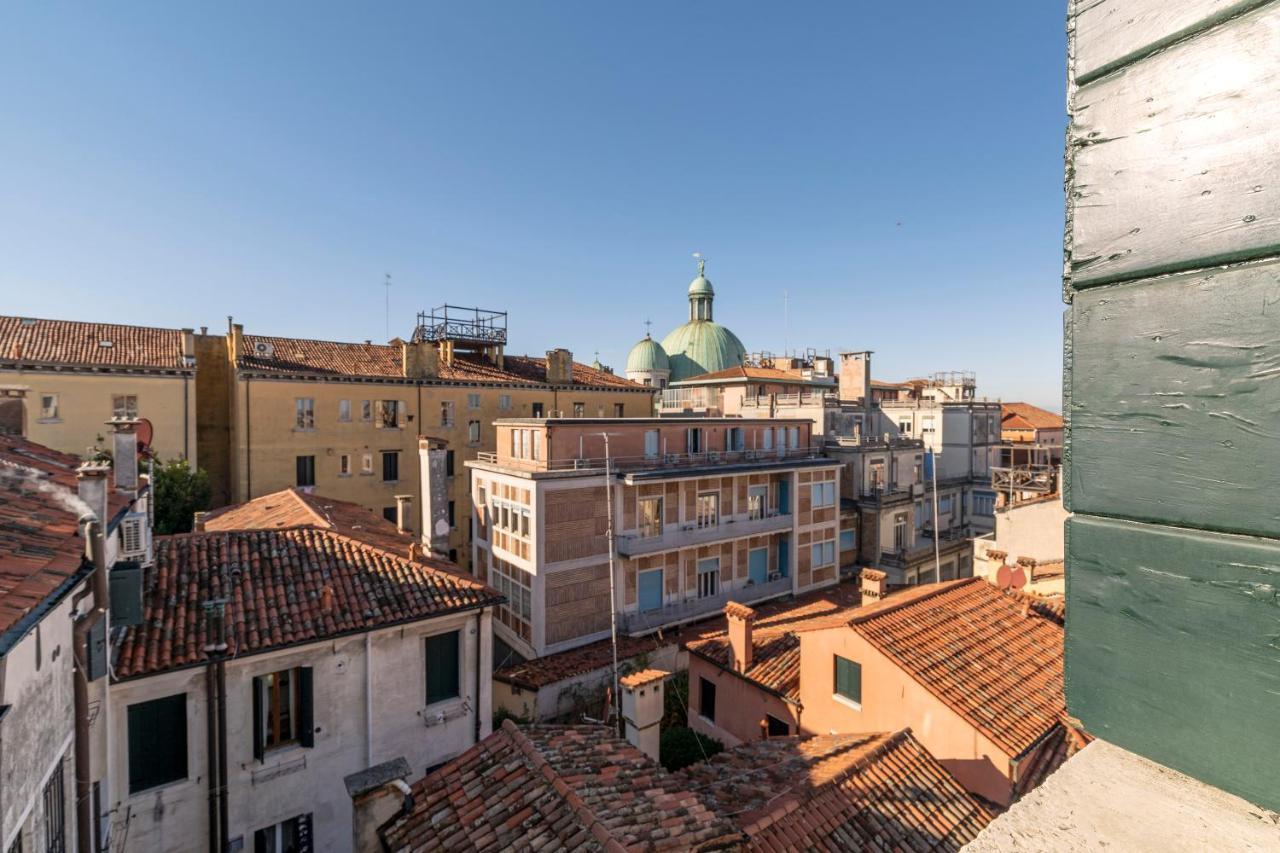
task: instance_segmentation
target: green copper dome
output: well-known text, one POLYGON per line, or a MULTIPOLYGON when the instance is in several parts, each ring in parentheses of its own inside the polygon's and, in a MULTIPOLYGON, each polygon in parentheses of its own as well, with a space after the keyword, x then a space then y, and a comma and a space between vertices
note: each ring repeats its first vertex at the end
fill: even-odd
POLYGON ((746 353, 745 347, 732 331, 710 320, 692 320, 670 332, 662 342, 662 347, 668 354, 671 371, 669 381, 674 382, 721 370, 743 364, 746 353))
POLYGON ((645 338, 638 342, 631 350, 626 363, 626 372, 653 371, 664 371, 670 369, 670 365, 668 355, 664 348, 646 334, 645 338))
POLYGON ((699 295, 714 296, 714 290, 710 281, 701 272, 698 277, 691 282, 687 293, 691 296, 699 295))

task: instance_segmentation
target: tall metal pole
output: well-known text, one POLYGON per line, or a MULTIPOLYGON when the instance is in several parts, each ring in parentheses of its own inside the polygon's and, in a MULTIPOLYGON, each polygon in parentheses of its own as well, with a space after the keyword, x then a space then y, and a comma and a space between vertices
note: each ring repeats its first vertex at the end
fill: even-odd
POLYGON ((610 602, 612 660, 613 690, 613 702, 615 710, 615 727, 620 726, 621 716, 617 642, 617 622, 615 564, 614 518, 612 507, 612 491, 613 483, 608 433, 601 433, 604 440, 605 460, 607 523, 607 532, 610 602))
POLYGON ((933 491, 932 501, 933 505, 935 565, 935 581, 941 581, 940 570, 940 521, 938 505, 937 477, 938 457, 936 453, 931 450, 930 455, 932 462, 931 467, 933 491))

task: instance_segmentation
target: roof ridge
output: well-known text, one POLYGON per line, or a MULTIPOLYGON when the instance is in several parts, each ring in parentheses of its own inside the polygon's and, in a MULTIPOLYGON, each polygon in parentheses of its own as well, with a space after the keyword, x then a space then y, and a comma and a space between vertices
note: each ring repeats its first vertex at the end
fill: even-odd
POLYGON ((61 319, 28 315, 16 315, 0 314, 0 320, 34 320, 38 322, 65 323, 86 326, 138 329, 178 333, 185 330, 177 327, 157 326, 127 323, 118 323, 105 321, 61 319))
POLYGON ((928 589, 928 592, 917 592, 913 590, 906 590, 891 594, 880 602, 857 609, 864 612, 855 612, 850 618, 847 624, 852 627, 883 615, 899 611, 905 608, 973 583, 978 582, 986 583, 985 579, 978 577, 969 577, 933 584, 919 585, 928 589))
POLYGON ((397 349, 395 345, 388 343, 381 343, 357 341, 346 341, 316 338, 300 337, 285 335, 271 335, 246 332, 241 336, 245 339, 254 338, 291 341, 361 347, 376 347, 390 349, 397 349))

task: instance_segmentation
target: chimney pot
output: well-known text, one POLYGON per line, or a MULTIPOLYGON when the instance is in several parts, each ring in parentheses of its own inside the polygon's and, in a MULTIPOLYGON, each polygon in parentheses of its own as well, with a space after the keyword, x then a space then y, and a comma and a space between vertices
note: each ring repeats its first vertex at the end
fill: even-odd
POLYGON ((864 602, 881 600, 886 594, 886 573, 877 569, 865 568, 860 572, 860 589, 864 602))
POLYGON ((107 514, 107 475, 111 466, 105 463, 87 462, 77 468, 77 489, 80 500, 88 506, 105 530, 108 521, 107 514))
POLYGON ((753 625, 757 613, 751 608, 731 600, 725 607, 733 669, 740 673, 745 673, 753 663, 753 625))

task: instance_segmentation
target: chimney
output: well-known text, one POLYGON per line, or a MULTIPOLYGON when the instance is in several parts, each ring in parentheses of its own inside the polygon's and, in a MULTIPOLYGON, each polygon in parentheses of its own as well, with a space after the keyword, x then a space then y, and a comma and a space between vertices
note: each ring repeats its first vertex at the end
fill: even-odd
POLYGON ((886 595, 886 573, 877 569, 863 568, 860 574, 860 587, 863 603, 869 603, 883 599, 886 595))
POLYGON ((138 485, 138 446, 136 430, 139 421, 120 418, 109 420, 106 424, 112 428, 114 480, 116 489, 136 496, 138 485))
POLYGON ((421 541, 430 548, 430 556, 446 560, 449 547, 447 452, 447 440, 435 438, 421 438, 419 442, 420 474, 422 486, 423 504, 420 511, 422 529, 420 535, 421 541))
POLYGON ((182 328, 181 333, 182 358, 184 367, 194 367, 196 363, 194 340, 194 330, 190 328, 182 328))
POLYGON ((400 813, 410 811, 413 806, 412 791, 406 780, 412 772, 406 758, 399 757, 344 777, 344 782, 352 802, 353 814, 353 853, 380 853, 383 849, 378 833, 379 828, 400 813))
POLYGON ((839 397, 842 401, 850 402, 861 399, 863 406, 869 406, 871 402, 871 351, 840 352, 840 372, 838 381, 839 397))
POLYGON ((233 365, 240 358, 243 353, 243 339, 244 329, 243 324, 231 323, 232 319, 229 315, 228 319, 230 328, 229 343, 233 365))
POLYGON ((404 377, 410 379, 425 379, 439 377, 439 352, 433 343, 427 342, 402 341, 400 345, 402 352, 402 372, 404 377))
POLYGON ((197 511, 194 513, 193 528, 193 532, 205 532, 207 519, 211 512, 208 511, 197 511))
POLYGON ((1007 552, 995 549, 988 549, 986 552, 986 557, 989 562, 1004 564, 1007 556, 1007 552))
POLYGON ((108 522, 107 513, 107 476, 111 466, 107 463, 95 462, 85 462, 77 468, 78 497, 89 508, 105 530, 108 522))
POLYGON ((660 724, 664 710, 664 681, 668 673, 660 670, 645 669, 623 677, 620 681, 622 696, 622 715, 624 720, 626 740, 656 762, 659 758, 660 724))
POLYGON ((572 384, 572 354, 568 349, 558 348, 546 352, 546 380, 548 384, 559 385, 572 384))
POLYGON ((744 605, 731 601, 725 607, 733 670, 743 674, 753 663, 753 624, 757 615, 754 610, 744 605))
POLYGON ((411 515, 413 495, 395 495, 396 507, 396 522, 398 531, 402 533, 413 533, 413 528, 411 515))

